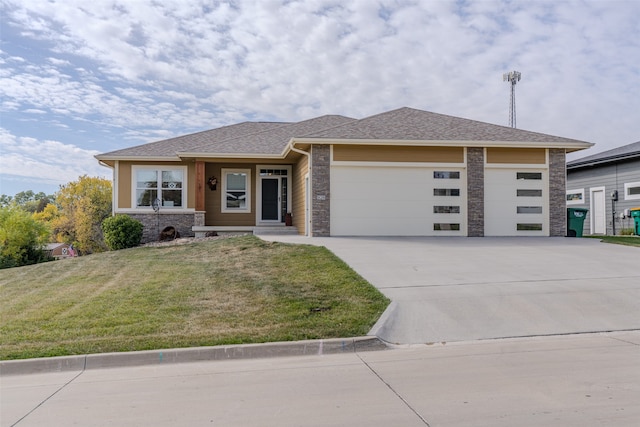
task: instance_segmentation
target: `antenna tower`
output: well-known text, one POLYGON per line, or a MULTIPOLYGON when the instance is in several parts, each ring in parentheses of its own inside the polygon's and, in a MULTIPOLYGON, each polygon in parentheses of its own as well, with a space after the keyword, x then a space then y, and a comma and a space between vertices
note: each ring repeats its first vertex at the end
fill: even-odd
POLYGON ((511 83, 510 97, 509 124, 512 128, 516 128, 516 115, 515 92, 515 86, 517 82, 521 79, 521 73, 517 71, 513 71, 511 72, 503 74, 503 80, 511 83))

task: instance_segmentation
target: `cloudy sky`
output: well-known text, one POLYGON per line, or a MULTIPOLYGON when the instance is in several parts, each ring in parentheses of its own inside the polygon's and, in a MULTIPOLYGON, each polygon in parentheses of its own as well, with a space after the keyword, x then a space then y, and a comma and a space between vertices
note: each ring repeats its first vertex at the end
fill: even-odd
POLYGON ((574 158, 640 141, 640 0, 541 1, 353 0, 0 0, 0 193, 12 195, 25 189, 53 193, 63 184, 84 175, 111 177, 110 170, 99 166, 93 155, 147 142, 249 120, 299 121, 325 114, 339 114, 359 118, 405 106, 508 126, 510 85, 502 80, 503 73, 517 69, 523 77, 516 87, 517 128, 593 142, 598 145, 574 158))

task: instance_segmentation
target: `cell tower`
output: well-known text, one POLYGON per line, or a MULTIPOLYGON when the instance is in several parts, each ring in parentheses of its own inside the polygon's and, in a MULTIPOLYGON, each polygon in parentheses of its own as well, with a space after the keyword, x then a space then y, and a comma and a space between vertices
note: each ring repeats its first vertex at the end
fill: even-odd
POLYGON ((513 71, 511 72, 503 74, 503 80, 511 83, 510 99, 509 124, 512 128, 516 128, 516 115, 515 92, 515 88, 516 84, 521 78, 521 73, 517 71, 513 71))

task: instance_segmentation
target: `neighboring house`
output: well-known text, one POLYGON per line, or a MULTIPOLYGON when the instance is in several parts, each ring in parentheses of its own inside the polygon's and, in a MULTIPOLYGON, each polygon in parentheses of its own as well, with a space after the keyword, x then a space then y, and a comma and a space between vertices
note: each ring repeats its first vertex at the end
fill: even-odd
POLYGON ((640 207, 640 141, 634 143, 572 161, 567 163, 567 206, 572 207, 589 209, 584 224, 584 234, 613 234, 614 225, 616 234, 620 234, 621 230, 633 227, 633 219, 629 218, 628 208, 640 207))
POLYGON ((359 120, 341 116, 329 115, 295 123, 247 122, 98 155, 100 163, 113 169, 114 213, 126 213, 138 219, 145 225, 144 241, 154 240, 165 226, 175 226, 182 236, 224 231, 253 230, 257 227, 283 227, 288 216, 298 234, 314 236, 380 235, 395 236, 564 236, 566 231, 565 180, 565 153, 591 147, 589 143, 408 108, 401 108, 359 120))
POLYGON ((51 243, 46 245, 44 249, 48 256, 52 257, 56 259, 60 259, 67 258, 75 256, 75 253, 71 245, 64 243, 51 243))

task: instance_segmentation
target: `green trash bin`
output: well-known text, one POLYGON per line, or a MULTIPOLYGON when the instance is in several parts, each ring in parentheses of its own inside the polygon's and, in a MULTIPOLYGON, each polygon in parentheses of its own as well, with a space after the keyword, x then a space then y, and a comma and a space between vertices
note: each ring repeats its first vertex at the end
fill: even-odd
POLYGON ((640 236, 640 207, 636 208, 634 208, 630 210, 631 214, 631 216, 634 220, 635 224, 634 230, 634 234, 640 236))
POLYGON ((583 237, 583 231, 584 221, 586 217, 588 210, 583 208, 567 208, 567 237, 583 237))

